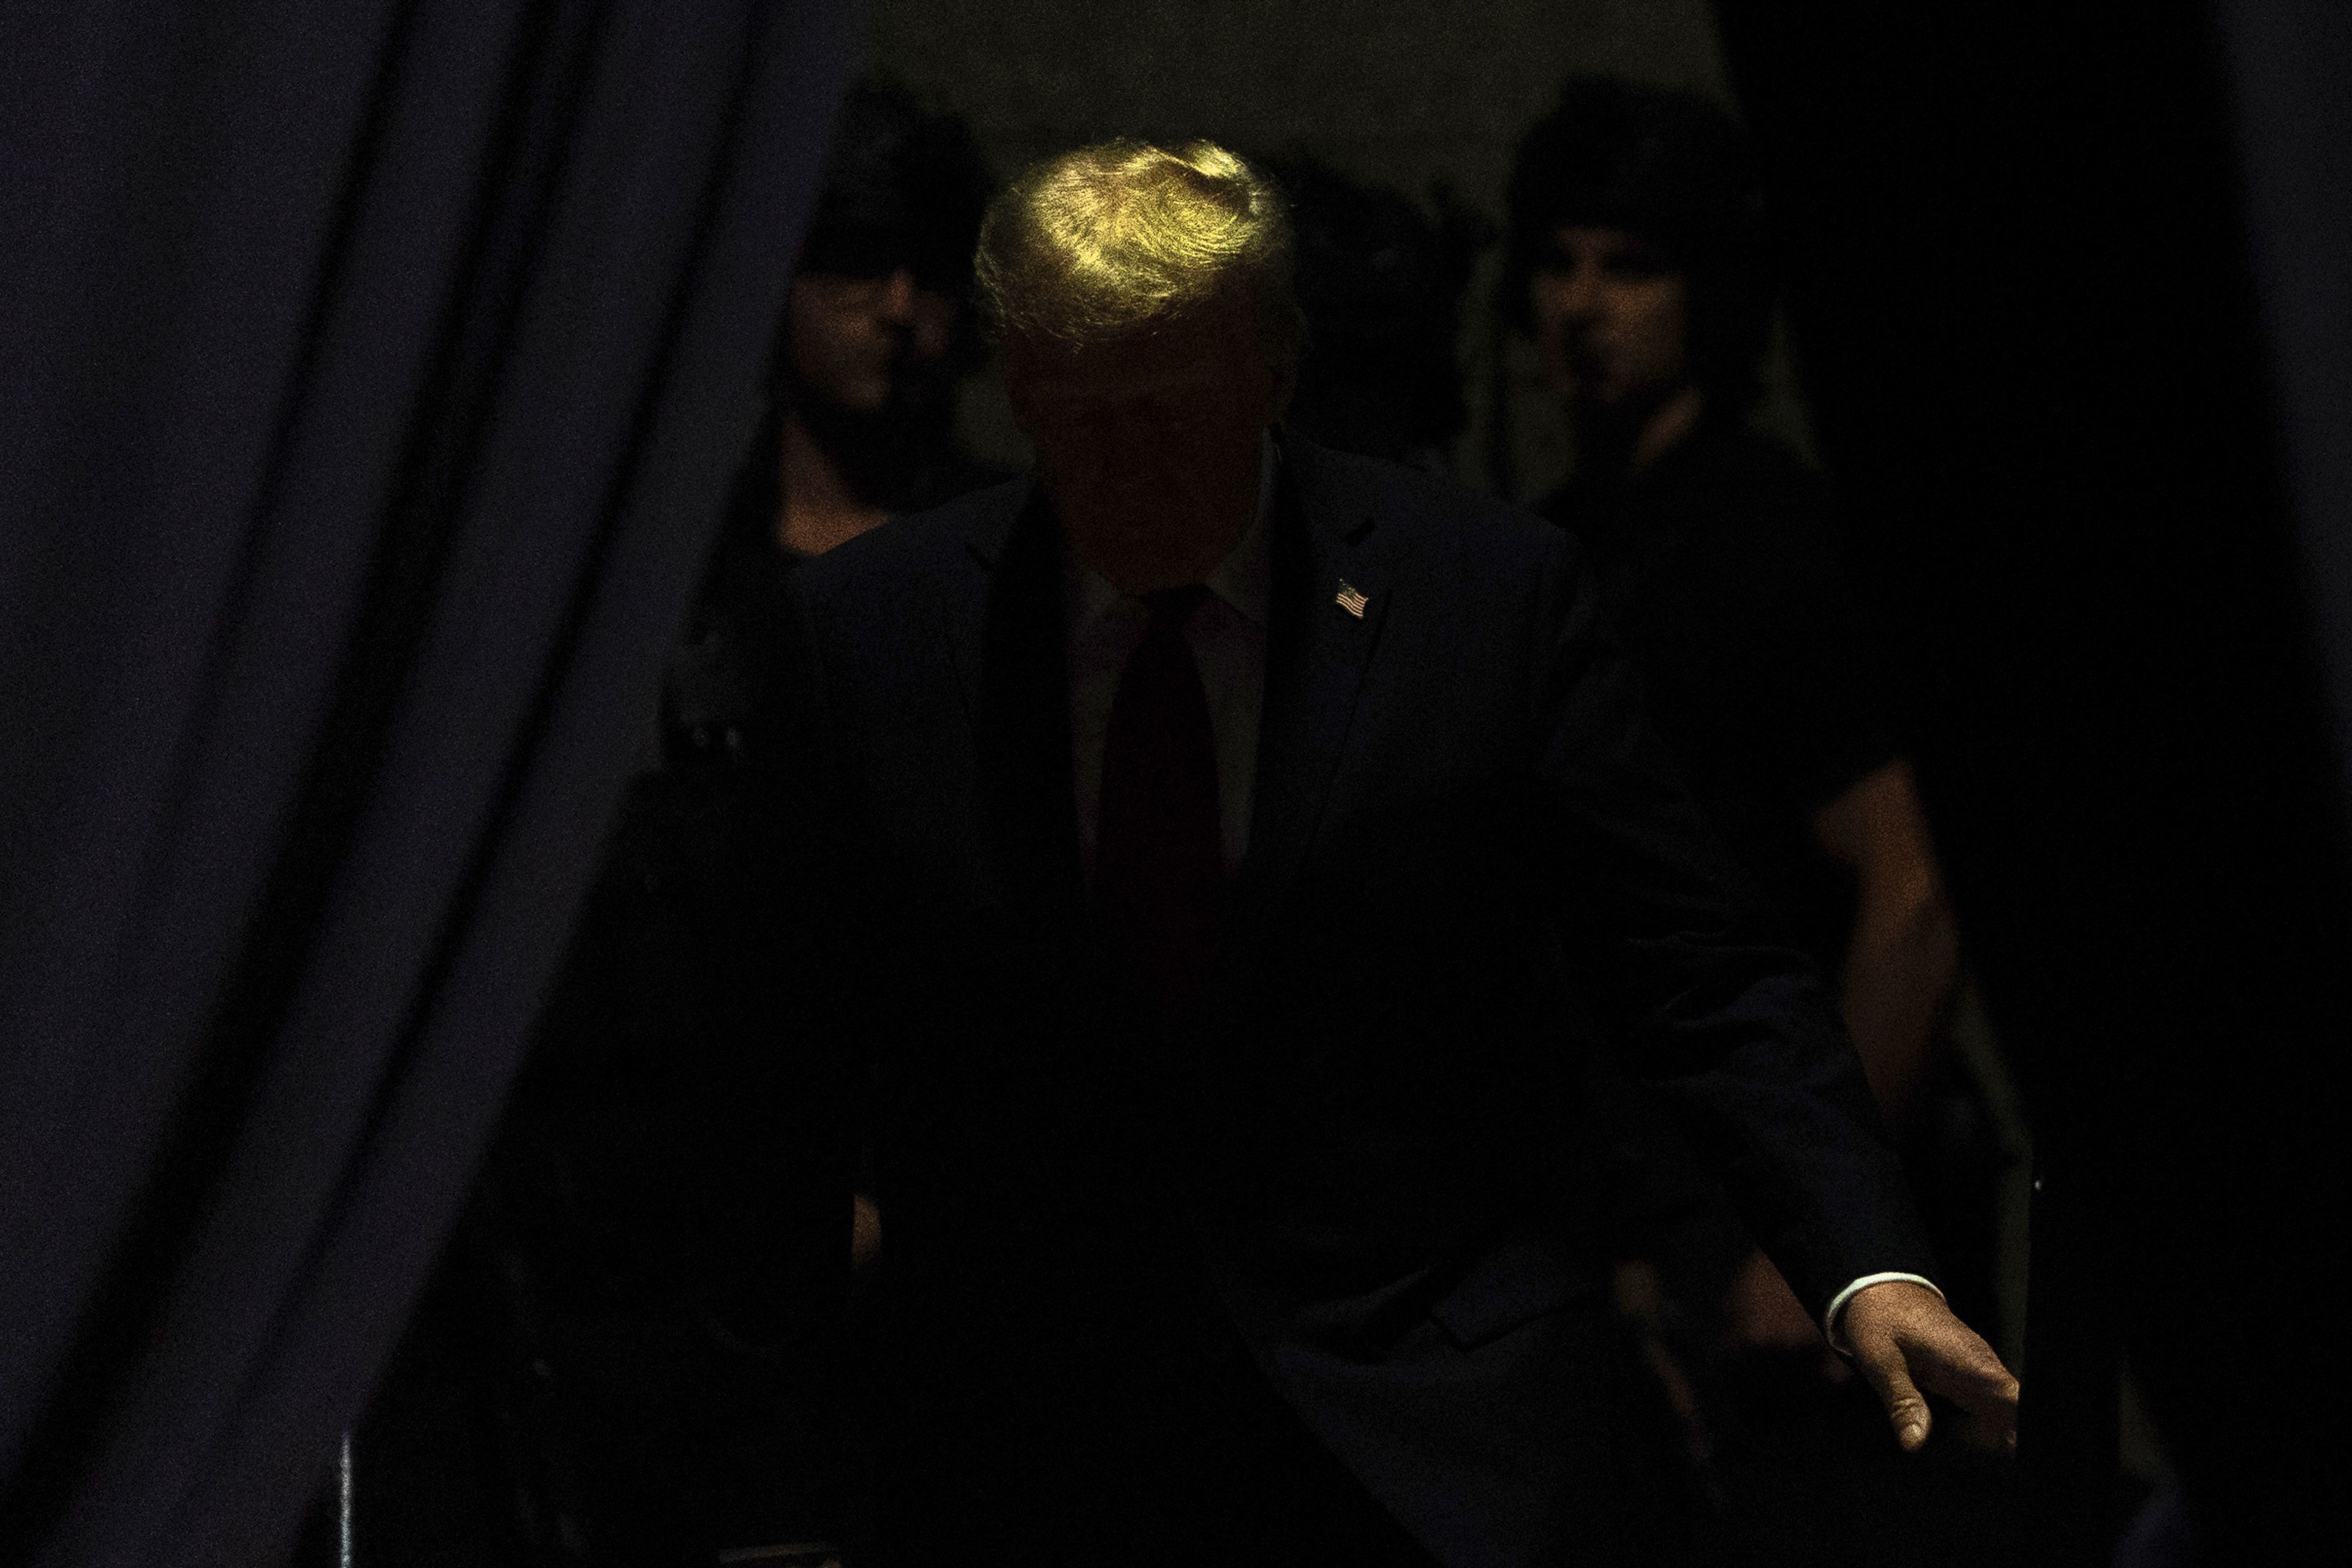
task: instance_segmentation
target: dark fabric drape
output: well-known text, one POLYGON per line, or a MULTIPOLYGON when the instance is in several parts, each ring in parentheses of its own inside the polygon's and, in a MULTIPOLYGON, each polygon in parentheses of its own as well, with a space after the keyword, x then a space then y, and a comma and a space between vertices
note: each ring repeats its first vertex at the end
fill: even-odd
POLYGON ((203 4, 12 5, 0 20, 0 1561, 81 1565, 262 1563, 284 1549, 464 1196, 572 919, 759 405, 760 377, 860 16, 845 0, 372 0, 203 4))
POLYGON ((2281 446, 2329 672, 2336 743, 2343 779, 2352 784, 2352 96, 2342 89, 2352 77, 2352 10, 2330 0, 2221 0, 2214 8, 2224 52, 2243 174, 2255 280, 2281 416, 2281 446))
POLYGON ((2292 1561, 2335 1534, 2343 1448, 2326 1391, 2340 1384, 2344 1333, 2311 1266, 2345 1250, 2340 1149, 2352 927, 2342 695, 2352 658, 2346 522, 2347 463, 2347 26, 2340 5, 2150 0, 2130 6, 2052 6, 2035 0, 1918 0, 1904 6, 1717 0, 1729 66, 1771 168, 1795 331, 1823 451, 1848 485, 1893 639, 1916 658, 1924 699, 1914 752, 1965 939, 2030 1103, 2037 1162, 2020 1459, 2036 1562, 2105 1564, 2116 1538, 2118 1363, 2128 1363, 2177 1464, 2203 1561, 2292 1561))

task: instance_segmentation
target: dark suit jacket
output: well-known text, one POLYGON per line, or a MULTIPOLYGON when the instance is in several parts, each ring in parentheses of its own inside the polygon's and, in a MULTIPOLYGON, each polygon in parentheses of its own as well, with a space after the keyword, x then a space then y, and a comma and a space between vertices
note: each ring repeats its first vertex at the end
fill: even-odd
POLYGON ((1301 1417, 1433 1552, 1453 1566, 1570 1561, 1599 1478, 1585 1353, 1603 1280, 1585 1224, 1576 1120, 1581 1079, 1599 1051, 1672 1100, 1738 1195, 1758 1237, 1812 1309, 1864 1272, 1930 1269, 1855 1060, 1804 961, 1767 929, 1638 717, 1570 537, 1440 479, 1286 439, 1275 511, 1267 678, 1252 840, 1231 895, 1223 962, 1205 1019, 1166 1021, 1138 1000, 1087 908, 1073 826, 1060 540, 1049 510, 1022 480, 892 524, 815 563, 803 578, 823 731, 843 812, 839 973, 868 1047, 887 1273, 876 1290, 901 1409, 893 1454, 901 1477, 994 1465, 964 1500, 1019 1490, 1013 1451, 1099 1454, 1181 1385, 1199 1301, 1214 1301, 1301 1417), (1336 602, 1343 580, 1366 597, 1360 617, 1336 602))

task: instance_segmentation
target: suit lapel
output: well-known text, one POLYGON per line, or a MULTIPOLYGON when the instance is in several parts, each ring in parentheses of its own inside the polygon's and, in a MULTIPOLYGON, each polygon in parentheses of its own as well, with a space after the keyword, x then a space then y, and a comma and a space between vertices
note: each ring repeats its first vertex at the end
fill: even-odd
POLYGON ((1294 879, 1320 822, 1353 726, 1360 689, 1397 586, 1387 570, 1376 518, 1323 482, 1322 454, 1307 443, 1287 439, 1273 522, 1265 705, 1261 725, 1250 844, 1235 888, 1220 981, 1238 981, 1256 949, 1258 936, 1294 879))

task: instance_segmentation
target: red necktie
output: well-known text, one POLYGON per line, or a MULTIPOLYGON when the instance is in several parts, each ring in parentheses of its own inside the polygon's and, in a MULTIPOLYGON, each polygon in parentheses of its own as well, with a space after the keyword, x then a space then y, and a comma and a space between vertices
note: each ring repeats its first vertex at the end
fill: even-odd
POLYGON ((1188 1011, 1202 998, 1216 957, 1223 879, 1216 754, 1208 703, 1183 626, 1209 593, 1195 584, 1145 595, 1152 618, 1141 642, 1127 663, 1111 708, 1106 737, 1095 871, 1096 900, 1129 956, 1157 997, 1173 1011, 1188 1011))

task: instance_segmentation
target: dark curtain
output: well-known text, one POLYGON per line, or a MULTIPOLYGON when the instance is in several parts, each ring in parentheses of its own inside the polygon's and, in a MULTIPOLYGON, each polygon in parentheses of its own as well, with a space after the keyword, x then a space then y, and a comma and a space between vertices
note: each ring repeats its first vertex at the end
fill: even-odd
POLYGON ((1863 555, 1925 693, 1915 752, 1970 956, 2027 1093, 2038 1148, 2021 1457, 2040 1561, 2105 1563, 2125 1505, 2116 1479, 2117 1362, 2127 1359, 2181 1473, 2192 1531, 2206 1562, 2283 1562, 2335 1535, 2344 1448, 2334 1415, 2344 1335, 2313 1264, 2343 1256, 2342 1065, 2352 1020, 2352 903, 2342 762, 2352 668, 2352 287, 2347 287, 2352 23, 2327 3, 2061 6, 2032 0, 1914 0, 1903 5, 1717 0, 1733 79, 1770 161, 1798 350, 1825 454, 1861 502, 1863 555))
POLYGON ((2315 607, 2330 686, 2340 776, 2352 782, 2352 10, 2332 0, 2222 0, 2217 7, 2237 140, 2244 168, 2245 197, 2262 324, 2281 415, 2280 447, 2315 607))
POLYGON ((761 372, 861 17, 848 0, 204 0, 170 5, 13 4, 0 15, 0 1560, 60 1565, 263 1563, 286 1548, 467 1190, 572 918, 760 403, 761 372))

